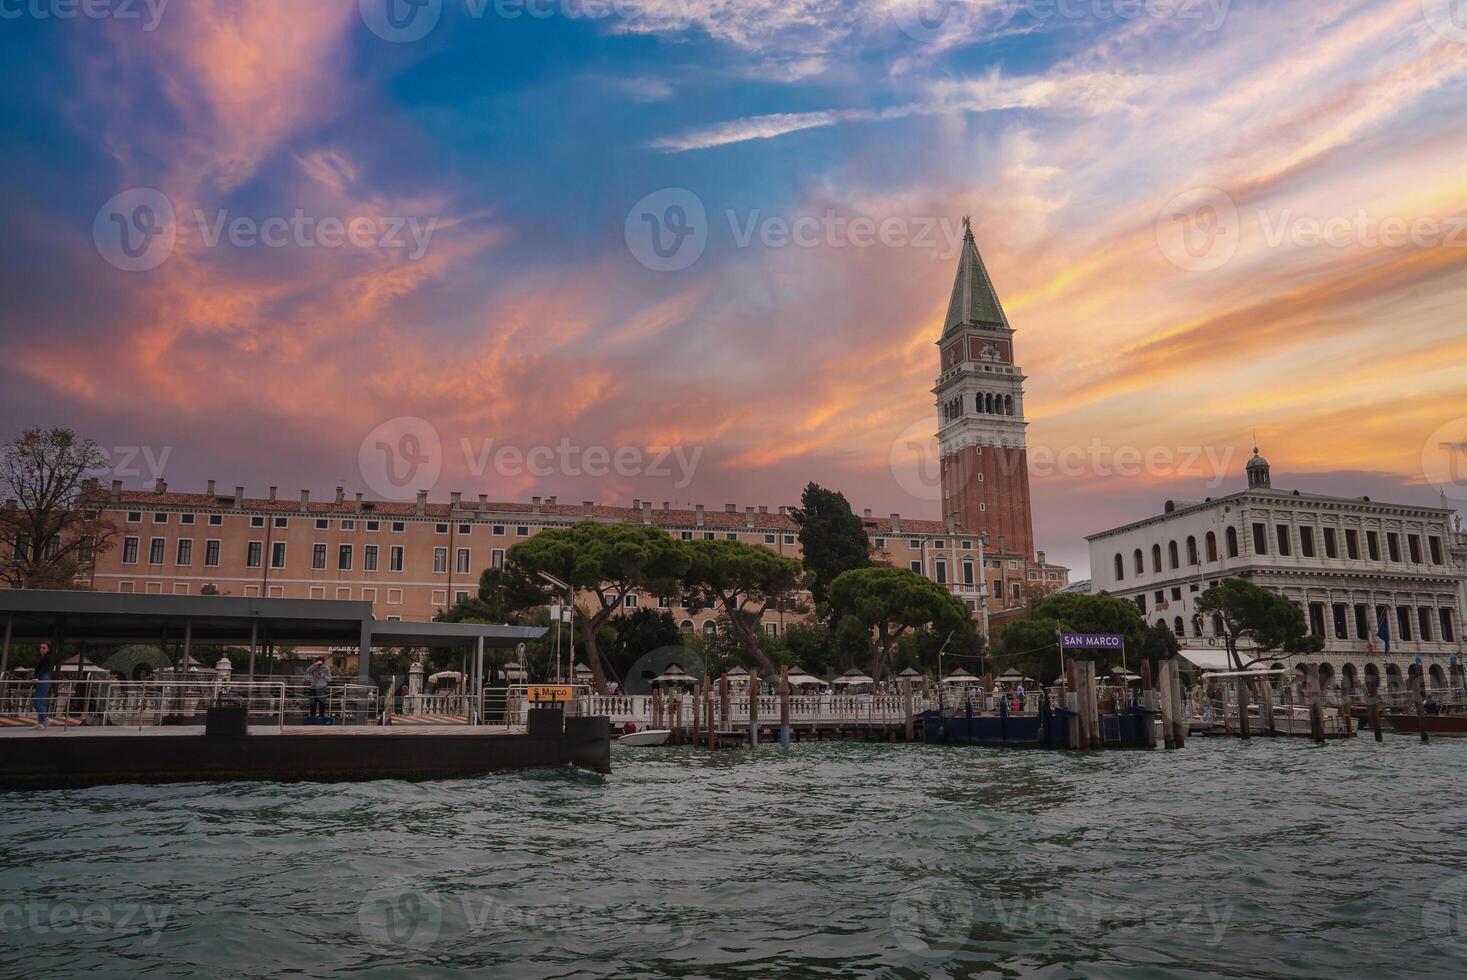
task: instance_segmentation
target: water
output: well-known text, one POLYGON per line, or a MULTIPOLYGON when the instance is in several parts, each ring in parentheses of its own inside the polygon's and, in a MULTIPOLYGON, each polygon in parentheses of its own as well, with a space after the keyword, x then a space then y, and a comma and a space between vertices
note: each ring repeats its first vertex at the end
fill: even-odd
POLYGON ((1458 974, 1467 951, 1467 844, 1462 838, 1467 740, 1423 746, 1398 736, 1378 746, 1369 737, 1317 748, 1302 740, 1192 740, 1182 753, 1111 752, 1086 756, 941 747, 835 743, 696 754, 684 749, 616 750, 613 774, 531 773, 432 783, 130 787, 0 796, 0 973, 32 976, 211 975, 651 975, 758 976, 831 975, 1254 976, 1458 974))

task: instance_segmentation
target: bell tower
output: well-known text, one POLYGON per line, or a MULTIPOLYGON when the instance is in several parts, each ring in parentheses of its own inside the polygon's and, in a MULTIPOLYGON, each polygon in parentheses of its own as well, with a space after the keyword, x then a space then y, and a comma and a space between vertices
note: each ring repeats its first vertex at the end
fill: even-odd
POLYGON ((1022 372, 1013 359, 1013 334, 976 245, 969 218, 964 218, 965 231, 954 286, 939 342, 940 372, 935 386, 944 519, 954 519, 959 530, 988 533, 991 548, 997 549, 1001 537, 1003 553, 1035 557, 1027 457, 1022 372))

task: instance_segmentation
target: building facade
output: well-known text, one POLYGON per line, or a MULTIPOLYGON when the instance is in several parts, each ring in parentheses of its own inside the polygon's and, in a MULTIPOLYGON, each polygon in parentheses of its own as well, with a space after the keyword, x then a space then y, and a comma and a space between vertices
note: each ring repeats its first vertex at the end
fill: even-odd
POLYGON ((1462 655, 1461 625, 1467 605, 1467 538, 1451 508, 1407 505, 1273 488, 1269 464, 1256 451, 1247 466, 1248 489, 1204 501, 1169 501, 1160 515, 1088 536, 1094 591, 1134 600, 1148 622, 1163 623, 1176 631, 1185 652, 1224 650, 1220 623, 1197 612, 1199 594, 1225 577, 1241 577, 1278 592, 1298 606, 1311 633, 1324 639, 1321 653, 1290 658, 1277 650, 1260 655, 1272 667, 1319 663, 1323 680, 1360 688, 1371 675, 1383 686, 1402 687, 1417 670, 1424 670, 1431 686, 1447 686, 1462 655), (1390 636, 1389 656, 1379 635, 1383 623, 1390 636))

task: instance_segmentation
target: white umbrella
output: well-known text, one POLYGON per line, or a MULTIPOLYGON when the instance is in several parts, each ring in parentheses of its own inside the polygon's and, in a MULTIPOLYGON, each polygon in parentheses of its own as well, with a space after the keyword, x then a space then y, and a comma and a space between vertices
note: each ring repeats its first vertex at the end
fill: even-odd
POLYGON ((653 684, 687 684, 692 685, 697 683, 696 679, 690 675, 677 664, 673 664, 652 680, 653 684))
POLYGON ((979 679, 962 668, 958 668, 940 683, 957 685, 978 683, 979 679))
POLYGON ((856 668, 852 668, 835 679, 832 683, 836 685, 847 686, 869 685, 874 683, 872 678, 859 672, 856 668))

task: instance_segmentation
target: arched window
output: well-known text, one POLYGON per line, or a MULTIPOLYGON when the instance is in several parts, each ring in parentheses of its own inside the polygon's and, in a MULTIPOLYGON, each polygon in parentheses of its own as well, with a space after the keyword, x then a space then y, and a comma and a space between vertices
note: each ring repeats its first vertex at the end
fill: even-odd
POLYGON ((976 394, 975 399, 976 407, 976 411, 979 415, 984 413, 984 398, 982 392, 976 394))
POLYGON ((1013 395, 1004 395, 1004 414, 1010 416, 1014 415, 1013 395))
POLYGON ((1124 562, 1121 554, 1117 553, 1114 558, 1114 565, 1115 579, 1119 581, 1124 579, 1124 562))
POLYGON ((1205 538, 1205 545, 1207 561, 1214 562, 1218 560, 1217 541, 1215 532, 1207 531, 1205 538))
POLYGON ((986 394, 987 412, 990 414, 996 414, 995 403, 995 397, 993 393, 986 394))
POLYGON ((1141 549, 1136 548, 1133 555, 1134 568, 1135 574, 1139 575, 1144 574, 1144 559, 1141 549))
POLYGON ((1178 637, 1185 637, 1185 628, 1183 619, 1179 616, 1174 618, 1173 629, 1175 633, 1178 637))
POLYGON ((1204 621, 1203 617, 1200 613, 1196 613, 1192 617, 1193 636, 1199 638, 1204 636, 1204 621))
POLYGON ((1228 557, 1235 558, 1239 556, 1239 548, 1237 531, 1235 527, 1231 526, 1226 528, 1226 542, 1228 557))
POLYGON ((717 627, 716 622, 712 620, 709 620, 704 622, 702 629, 704 635, 709 637, 717 635, 717 627))
POLYGON ((1160 573, 1162 569, 1161 549, 1159 544, 1152 545, 1152 569, 1154 573, 1160 573))
POLYGON ((694 622, 690 619, 685 619, 680 624, 680 629, 685 632, 692 632, 695 628, 694 622))
POLYGON ((1169 568, 1174 569, 1179 568, 1179 552, 1177 543, 1173 539, 1168 546, 1168 550, 1169 568))
POLYGON ((1189 535, 1186 542, 1188 561, 1189 567, 1199 565, 1200 561, 1196 538, 1189 535))

